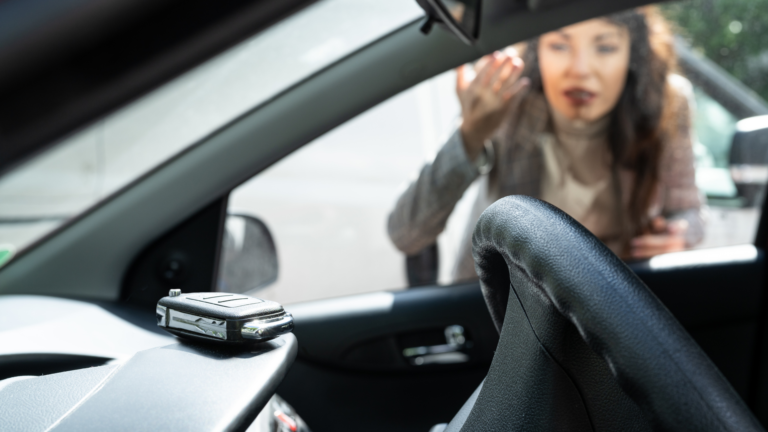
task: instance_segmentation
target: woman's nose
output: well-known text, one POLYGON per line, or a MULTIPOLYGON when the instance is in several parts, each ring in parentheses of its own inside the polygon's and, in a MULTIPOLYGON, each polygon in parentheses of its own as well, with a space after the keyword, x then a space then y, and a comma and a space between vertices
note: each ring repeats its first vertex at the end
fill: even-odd
POLYGON ((571 60, 571 63, 569 69, 570 74, 575 75, 573 76, 581 77, 589 75, 591 71, 589 59, 584 50, 574 50, 571 60))

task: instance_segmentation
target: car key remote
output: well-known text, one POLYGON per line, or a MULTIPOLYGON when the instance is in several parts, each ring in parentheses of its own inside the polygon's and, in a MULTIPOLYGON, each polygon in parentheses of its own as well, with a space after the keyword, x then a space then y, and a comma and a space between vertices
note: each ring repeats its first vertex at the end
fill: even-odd
POLYGON ((165 330, 180 337, 211 342, 246 345, 266 341, 293 330, 293 317, 278 303, 244 295, 220 292, 183 293, 178 289, 171 289, 168 296, 159 300, 156 310, 157 324, 165 330))

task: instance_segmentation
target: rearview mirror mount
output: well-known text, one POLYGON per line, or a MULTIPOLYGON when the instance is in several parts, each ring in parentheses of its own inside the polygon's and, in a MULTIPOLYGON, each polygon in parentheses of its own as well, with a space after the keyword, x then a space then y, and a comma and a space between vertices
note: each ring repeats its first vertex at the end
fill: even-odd
POLYGON ((428 34, 431 30, 434 23, 442 23, 454 34, 461 40, 469 45, 473 45, 477 40, 479 36, 481 9, 482 0, 417 0, 417 3, 424 9, 427 14, 427 20, 421 29, 423 33, 428 34))

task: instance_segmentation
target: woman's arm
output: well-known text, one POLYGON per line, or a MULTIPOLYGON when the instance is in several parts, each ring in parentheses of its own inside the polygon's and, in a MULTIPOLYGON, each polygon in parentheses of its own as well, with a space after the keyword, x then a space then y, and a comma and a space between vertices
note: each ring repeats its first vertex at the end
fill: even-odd
POLYGON ((438 154, 434 162, 423 167, 417 180, 412 183, 399 199, 388 221, 388 232, 395 246, 409 256, 434 243, 438 235, 444 230, 447 220, 456 204, 469 186, 480 174, 476 162, 485 149, 485 143, 498 128, 512 105, 513 97, 528 85, 528 79, 519 79, 523 69, 523 62, 513 49, 503 53, 498 51, 478 61, 476 78, 468 79, 462 66, 458 69, 456 91, 462 108, 462 124, 460 129, 454 133, 438 154))
POLYGON ((466 153, 460 131, 456 131, 436 156, 434 162, 423 167, 418 177, 400 197, 388 220, 388 233, 396 247, 409 256, 434 243, 437 237, 444 229, 448 218, 459 200, 466 190, 479 175, 478 167, 471 161, 466 153))

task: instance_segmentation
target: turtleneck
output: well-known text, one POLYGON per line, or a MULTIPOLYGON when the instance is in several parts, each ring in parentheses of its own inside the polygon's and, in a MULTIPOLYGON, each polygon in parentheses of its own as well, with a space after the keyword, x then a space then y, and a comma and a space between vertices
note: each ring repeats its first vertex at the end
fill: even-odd
POLYGON ((572 120, 551 109, 551 130, 541 138, 545 170, 542 183, 542 199, 556 206, 573 217, 609 246, 616 253, 621 252, 619 214, 607 138, 610 117, 606 116, 595 121, 572 120))
POLYGON ((590 122, 586 122, 582 120, 570 120, 551 108, 551 118, 555 136, 559 145, 558 149, 569 163, 569 167, 576 180, 587 185, 596 183, 611 175, 611 160, 607 138, 610 119, 607 115, 600 119, 590 122))

